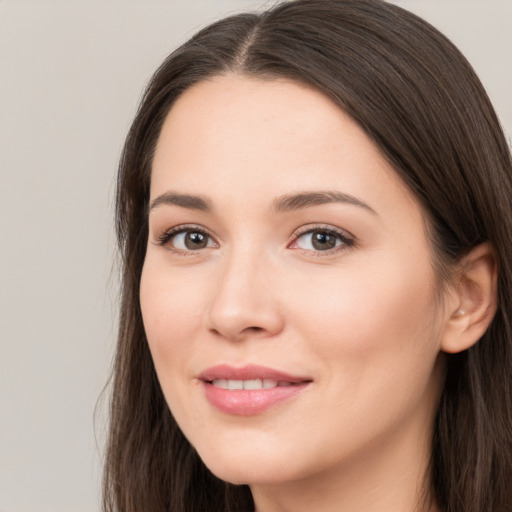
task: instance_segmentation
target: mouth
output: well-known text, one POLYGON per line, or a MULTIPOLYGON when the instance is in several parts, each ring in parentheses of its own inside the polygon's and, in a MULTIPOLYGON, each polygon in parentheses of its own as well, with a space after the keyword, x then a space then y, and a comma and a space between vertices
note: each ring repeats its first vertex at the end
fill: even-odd
POLYGON ((248 365, 241 368, 237 368, 226 365, 220 365, 208 369, 201 373, 198 378, 201 381, 206 398, 210 404, 225 414, 244 416, 259 414, 283 402, 290 400, 311 384, 313 380, 308 377, 296 376, 262 366, 248 365))
POLYGON ((296 383, 285 381, 279 381, 268 379, 231 380, 222 379, 216 379, 208 382, 213 386, 228 390, 251 390, 272 389, 278 387, 287 387, 296 385, 296 383))

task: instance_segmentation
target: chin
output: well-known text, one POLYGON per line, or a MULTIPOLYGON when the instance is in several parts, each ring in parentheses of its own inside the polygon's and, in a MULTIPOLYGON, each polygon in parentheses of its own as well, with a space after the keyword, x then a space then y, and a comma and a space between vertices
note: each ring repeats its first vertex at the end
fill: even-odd
POLYGON ((215 463, 211 465, 206 464, 209 470, 218 478, 226 482, 236 485, 276 484, 291 480, 281 473, 278 476, 276 471, 272 464, 256 467, 247 465, 243 466, 237 466, 230 462, 226 464, 222 463, 215 463))
POLYGON ((276 484, 295 479, 297 475, 294 475, 289 462, 294 459, 287 458, 267 448, 263 450, 258 450, 242 452, 237 449, 237 453, 231 453, 228 449, 221 452, 203 454, 201 451, 197 451, 203 462, 214 475, 224 481, 237 485, 248 484, 248 485, 259 484, 276 484))

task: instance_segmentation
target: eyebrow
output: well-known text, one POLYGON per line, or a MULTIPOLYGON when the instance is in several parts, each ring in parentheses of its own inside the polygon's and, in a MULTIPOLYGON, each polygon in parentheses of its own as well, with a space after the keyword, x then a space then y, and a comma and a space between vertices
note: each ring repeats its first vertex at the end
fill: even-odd
POLYGON ((351 195, 337 191, 315 191, 313 192, 305 192, 289 195, 285 195, 275 199, 272 204, 272 210, 277 213, 293 211, 318 205, 333 203, 343 203, 363 208, 375 215, 377 215, 376 211, 363 201, 351 195))
MULTIPOLYGON (((333 203, 343 203, 363 208, 375 215, 377 215, 376 211, 364 202, 352 195, 337 191, 310 191, 280 196, 273 201, 271 209, 276 213, 288 212, 318 205, 333 203)), ((172 192, 167 192, 155 198, 151 203, 150 210, 162 205, 174 205, 189 209, 205 212, 211 212, 213 208, 212 202, 207 198, 197 195, 183 194, 172 192)))
POLYGON ((171 192, 167 192, 157 197, 151 202, 150 209, 151 210, 161 205, 174 205, 189 209, 207 212, 211 211, 213 208, 211 202, 207 199, 200 196, 186 194, 182 194, 171 192))

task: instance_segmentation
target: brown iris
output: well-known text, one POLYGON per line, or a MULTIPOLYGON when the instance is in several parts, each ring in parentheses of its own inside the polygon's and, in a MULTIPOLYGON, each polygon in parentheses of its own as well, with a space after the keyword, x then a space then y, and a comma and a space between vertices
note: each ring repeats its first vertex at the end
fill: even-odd
POLYGON ((334 248, 336 245, 336 236, 327 232, 323 231, 316 231, 312 233, 312 246, 316 249, 321 251, 324 250, 328 250, 334 248))
POLYGON ((186 233, 184 242, 187 249, 193 250, 202 249, 207 247, 208 241, 208 235, 200 232, 195 231, 191 231, 186 233))

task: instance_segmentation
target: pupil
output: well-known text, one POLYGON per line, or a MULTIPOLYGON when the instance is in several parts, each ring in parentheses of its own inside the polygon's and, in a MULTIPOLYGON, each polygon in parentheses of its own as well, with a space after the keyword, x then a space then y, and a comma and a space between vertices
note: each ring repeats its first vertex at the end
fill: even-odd
POLYGON ((335 237, 327 233, 323 232, 317 232, 313 234, 312 243, 315 249, 322 250, 327 250, 335 247, 336 241, 335 237))
POLYGON ((188 249, 198 249, 206 247, 207 243, 207 238, 204 234, 197 232, 188 232, 185 239, 185 244, 188 249))

